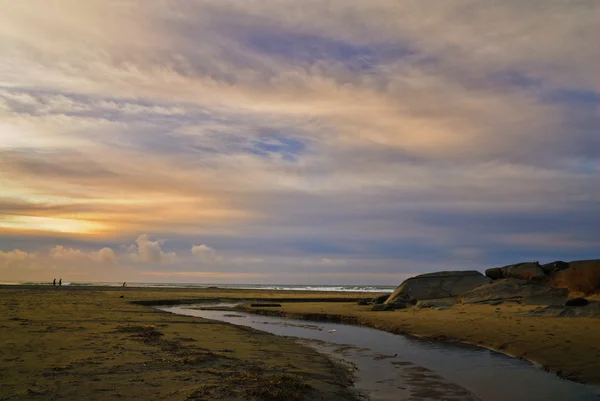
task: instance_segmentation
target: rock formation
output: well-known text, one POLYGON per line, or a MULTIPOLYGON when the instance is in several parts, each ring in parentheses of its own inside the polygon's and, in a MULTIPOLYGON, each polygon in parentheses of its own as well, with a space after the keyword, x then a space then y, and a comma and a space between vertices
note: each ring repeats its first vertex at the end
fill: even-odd
POLYGON ((513 278, 529 280, 536 279, 541 279, 545 278, 546 274, 542 266, 535 262, 526 262, 522 263, 487 269, 485 273, 487 277, 494 279, 500 279, 513 278))
POLYGON ((461 295, 483 284, 489 283, 491 279, 483 275, 477 271, 444 271, 433 273, 425 274, 410 278, 404 281, 385 302, 385 304, 410 303, 415 303, 419 300, 424 300, 454 297, 461 295))
POLYGON ((488 284, 482 285, 462 295, 462 302, 466 304, 478 304, 482 303, 497 304, 503 302, 515 302, 526 305, 563 305, 567 299, 569 291, 565 288, 555 288, 544 285, 537 284, 524 280, 511 278, 496 280, 488 284))

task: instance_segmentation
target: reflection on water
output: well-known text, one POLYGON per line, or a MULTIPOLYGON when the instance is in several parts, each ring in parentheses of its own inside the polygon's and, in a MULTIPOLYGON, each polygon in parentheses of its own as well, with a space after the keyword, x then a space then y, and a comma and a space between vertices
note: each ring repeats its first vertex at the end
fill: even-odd
MULTIPOLYGON (((373 400, 406 400, 423 401, 427 400, 540 401, 600 401, 600 393, 597 388, 567 381, 536 368, 527 362, 483 349, 453 345, 410 338, 364 327, 332 323, 316 323, 293 319, 254 315, 236 311, 194 309, 188 307, 161 307, 160 309, 174 313, 217 320, 250 327, 279 335, 297 337, 305 344, 356 366, 356 387, 373 400)), ((232 305, 219 303, 219 307, 232 305)))

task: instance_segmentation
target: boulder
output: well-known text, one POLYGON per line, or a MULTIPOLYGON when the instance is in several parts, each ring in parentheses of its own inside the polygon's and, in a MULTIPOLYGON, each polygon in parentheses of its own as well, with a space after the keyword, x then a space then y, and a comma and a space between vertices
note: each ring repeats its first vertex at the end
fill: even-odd
POLYGON ((524 280, 510 278, 508 279, 500 279, 478 287, 466 293, 462 297, 462 302, 466 304, 497 304, 500 302, 517 302, 526 305, 563 305, 567 298, 568 294, 568 290, 564 288, 554 288, 537 284, 524 280))
POLYGON ((569 268, 569 263, 562 261, 553 261, 555 262, 548 263, 540 266, 547 276, 555 273, 569 268))
POLYGON ((419 300, 424 300, 454 297, 461 295, 479 286, 491 282, 490 278, 486 277, 478 271, 445 271, 433 273, 425 274, 410 278, 404 281, 385 302, 385 304, 405 303, 409 302, 413 303, 419 300))
POLYGON ((546 275, 545 272, 537 262, 525 262, 506 266, 488 269, 486 271, 486 276, 496 280, 497 279, 513 278, 530 280, 534 279, 544 279, 546 275))
POLYGON ((385 303, 385 301, 389 298, 390 294, 386 294, 374 298, 371 302, 374 304, 381 304, 385 303))
POLYGON ((459 303, 459 301, 455 298, 443 298, 439 299, 422 300, 418 301, 415 306, 418 308, 449 308, 459 303))
POLYGON ((490 268, 485 270, 485 275, 490 278, 495 280, 497 279, 501 279, 502 277, 502 268, 498 267, 494 268, 490 268))

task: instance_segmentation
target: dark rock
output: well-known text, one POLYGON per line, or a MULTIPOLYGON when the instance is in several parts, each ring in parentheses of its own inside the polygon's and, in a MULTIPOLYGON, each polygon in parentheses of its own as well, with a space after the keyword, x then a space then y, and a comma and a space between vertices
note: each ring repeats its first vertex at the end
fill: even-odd
POLYGON ((375 298, 371 301, 374 304, 381 304, 385 303, 385 301, 389 298, 390 294, 384 294, 386 295, 382 295, 375 298))
POLYGON ((421 300, 417 302, 415 306, 418 308, 435 308, 433 309, 442 308, 450 308, 460 302, 455 298, 443 298, 441 299, 421 300))
POLYGON ((466 304, 477 304, 482 303, 495 304, 499 301, 505 302, 509 301, 521 303, 527 305, 562 305, 566 301, 568 294, 568 290, 563 288, 554 288, 542 285, 532 283, 526 280, 510 278, 511 279, 500 279, 478 287, 466 293, 462 297, 462 302, 466 304))
POLYGON ((565 270, 569 268, 569 263, 562 261, 556 261, 542 265, 541 266, 542 270, 548 275, 555 273, 559 271, 565 270))
POLYGON ((394 305, 376 304, 371 308, 371 311, 392 311, 395 309, 394 305))
POLYGON ((281 304, 275 303, 254 303, 249 306, 253 307, 281 307, 281 304))
POLYGON ((600 302, 591 302, 587 305, 583 306, 548 306, 544 308, 539 308, 527 313, 527 315, 532 316, 559 317, 573 317, 600 318, 600 302))
POLYGON ((573 298, 566 301, 564 305, 567 306, 575 306, 573 307, 581 306, 585 306, 589 304, 590 303, 587 299, 579 297, 575 298, 573 298))
POLYGON ((522 263, 514 264, 501 267, 491 268, 486 270, 486 276, 487 276, 493 279, 500 279, 513 278, 529 280, 539 280, 544 279, 546 275, 545 272, 537 262, 526 262, 522 263))
POLYGON ((483 284, 489 283, 491 279, 483 275, 477 271, 446 271, 440 272, 425 274, 410 278, 404 281, 385 302, 385 304, 405 303, 410 302, 414 303, 418 300, 423 300, 436 299, 459 296, 483 284))
POLYGON ((490 268, 485 270, 485 275, 490 278, 495 280, 496 279, 501 279, 502 277, 502 268, 498 267, 494 268, 490 268))

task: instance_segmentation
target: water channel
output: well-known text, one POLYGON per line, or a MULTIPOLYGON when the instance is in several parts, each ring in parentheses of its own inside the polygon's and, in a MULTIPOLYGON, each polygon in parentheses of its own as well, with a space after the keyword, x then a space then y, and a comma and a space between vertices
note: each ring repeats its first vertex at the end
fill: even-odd
MULTIPOLYGON (((249 327, 278 335, 294 337, 299 341, 345 363, 356 366, 355 377, 355 388, 369 400, 455 401, 600 401, 600 389, 562 379, 525 361, 480 348, 448 344, 402 336, 366 327, 332 323, 314 322, 279 317, 261 316, 237 311, 198 309, 209 305, 194 305, 159 307, 159 309, 173 313, 222 321, 249 327)), ((211 307, 232 307, 234 304, 215 304, 211 307)))

